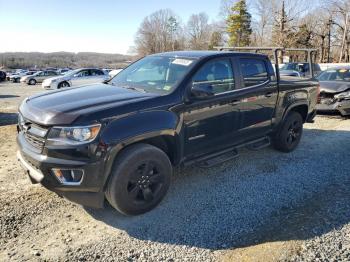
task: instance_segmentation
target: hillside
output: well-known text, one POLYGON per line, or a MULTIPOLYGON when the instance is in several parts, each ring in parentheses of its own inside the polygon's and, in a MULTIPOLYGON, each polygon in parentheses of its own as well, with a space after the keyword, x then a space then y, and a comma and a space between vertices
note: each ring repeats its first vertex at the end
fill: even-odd
POLYGON ((125 66, 129 61, 134 59, 130 56, 119 54, 107 54, 101 53, 83 52, 79 53, 61 52, 50 53, 30 52, 9 52, 7 53, 0 53, 0 67, 7 68, 32 68, 61 67, 70 67, 74 68, 81 67, 89 67, 112 68, 120 68, 125 66))

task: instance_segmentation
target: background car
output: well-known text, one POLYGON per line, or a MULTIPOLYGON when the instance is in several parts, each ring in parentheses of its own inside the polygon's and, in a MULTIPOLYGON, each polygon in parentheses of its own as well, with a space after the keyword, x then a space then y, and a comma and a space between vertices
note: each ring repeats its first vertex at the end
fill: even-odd
POLYGON ((109 79, 109 76, 100 69, 90 68, 85 68, 81 69, 77 69, 62 75, 44 80, 41 86, 46 89, 58 89, 66 87, 83 85, 95 83, 100 83, 109 79))
POLYGON ((60 68, 62 69, 58 69, 57 72, 59 75, 63 75, 72 70, 71 68, 60 68))
POLYGON ((49 70, 44 70, 46 71, 41 71, 37 72, 32 75, 24 76, 20 79, 20 82, 25 83, 29 85, 34 85, 37 83, 42 83, 45 79, 53 77, 58 75, 59 74, 55 71, 49 70))
POLYGON ((317 78, 320 84, 320 97, 316 109, 320 112, 339 112, 342 116, 350 115, 350 65, 345 67, 340 67, 332 68, 322 72, 317 78))
POLYGON ((33 74, 37 72, 35 71, 21 71, 20 73, 16 73, 11 75, 8 77, 8 81, 12 81, 12 82, 16 83, 20 82, 21 77, 26 76, 32 75, 33 74))
POLYGON ((6 73, 4 71, 0 71, 0 82, 3 81, 7 80, 6 79, 6 73))
POLYGON ((116 69, 111 71, 107 74, 111 77, 109 78, 112 78, 124 69, 116 69))
MULTIPOLYGON (((309 63, 305 62, 301 63, 289 63, 285 64, 281 67, 279 71, 281 76, 288 76, 301 77, 310 76, 310 68, 309 63)), ((322 72, 321 71, 319 64, 313 64, 313 67, 314 75, 317 75, 322 72)))

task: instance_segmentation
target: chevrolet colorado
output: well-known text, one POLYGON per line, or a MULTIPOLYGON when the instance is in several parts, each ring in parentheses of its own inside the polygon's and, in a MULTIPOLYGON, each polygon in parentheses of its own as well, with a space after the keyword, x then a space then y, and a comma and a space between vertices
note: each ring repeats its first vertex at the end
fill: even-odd
POLYGON ((111 79, 103 83, 63 89, 36 95, 26 99, 20 104, 17 141, 19 148, 17 157, 33 183, 38 183, 64 197, 80 204, 95 207, 102 207, 106 200, 121 213, 128 215, 137 215, 151 210, 163 199, 169 187, 173 166, 192 164, 209 167, 237 157, 239 148, 258 149, 272 144, 276 149, 285 152, 293 151, 300 142, 304 122, 312 122, 319 93, 318 82, 312 79, 294 78, 280 80, 267 56, 259 54, 219 51, 181 51, 150 55, 135 62, 111 79))

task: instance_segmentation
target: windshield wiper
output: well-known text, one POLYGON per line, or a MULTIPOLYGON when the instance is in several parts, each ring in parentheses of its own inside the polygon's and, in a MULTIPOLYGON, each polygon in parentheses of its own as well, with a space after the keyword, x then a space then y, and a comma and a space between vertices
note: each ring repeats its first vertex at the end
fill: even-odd
POLYGON ((127 89, 141 92, 146 93, 146 91, 144 89, 135 87, 127 86, 120 86, 123 88, 127 89))

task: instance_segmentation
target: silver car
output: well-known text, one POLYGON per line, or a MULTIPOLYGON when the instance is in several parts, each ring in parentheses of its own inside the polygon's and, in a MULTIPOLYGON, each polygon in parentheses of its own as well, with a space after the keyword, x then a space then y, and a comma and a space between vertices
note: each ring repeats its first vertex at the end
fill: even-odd
POLYGON ((77 69, 62 75, 44 80, 41 86, 46 89, 58 89, 73 86, 78 86, 90 84, 95 83, 100 83, 104 81, 109 79, 109 76, 99 69, 89 68, 85 68, 81 69, 77 69))
POLYGON ((51 78, 58 75, 59 74, 55 71, 47 70, 43 71, 41 71, 37 72, 32 75, 27 76, 23 76, 20 80, 21 83, 25 83, 29 85, 34 85, 37 83, 41 83, 46 79, 51 78))

